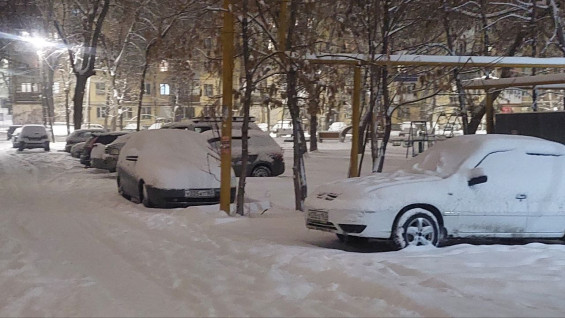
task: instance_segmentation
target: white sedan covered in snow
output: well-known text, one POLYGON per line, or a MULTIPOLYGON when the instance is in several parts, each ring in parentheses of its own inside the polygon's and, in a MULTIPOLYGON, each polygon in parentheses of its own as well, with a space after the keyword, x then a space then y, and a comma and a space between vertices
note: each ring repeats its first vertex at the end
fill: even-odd
MULTIPOLYGON (((119 154, 117 165, 117 175, 118 191, 125 197, 144 204, 149 207, 172 207, 192 205, 215 204, 219 202, 220 194, 220 160, 201 134, 191 131, 171 129, 164 130, 158 129, 137 132, 128 139, 119 154)), ((231 191, 231 202, 235 197, 235 178, 232 170, 231 191)))
POLYGON ((407 162, 399 171, 343 180, 320 186, 306 201, 306 224, 308 228, 336 233, 340 239, 358 237, 391 240, 398 249, 411 245, 437 245, 443 237, 554 238, 563 238, 565 234, 565 145, 533 137, 505 135, 470 135, 457 137, 438 143, 423 153, 407 162))

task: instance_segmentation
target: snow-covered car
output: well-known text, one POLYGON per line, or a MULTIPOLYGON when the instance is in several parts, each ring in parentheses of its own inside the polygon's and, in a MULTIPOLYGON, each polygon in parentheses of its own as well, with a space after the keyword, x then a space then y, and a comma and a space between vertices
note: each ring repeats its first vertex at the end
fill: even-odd
POLYGON ((7 140, 10 140, 15 133, 14 133, 16 129, 22 127, 22 125, 11 125, 8 127, 7 134, 7 140))
POLYGON ((308 228, 336 233, 340 239, 356 237, 391 240, 398 249, 411 245, 437 245, 442 238, 486 237, 507 238, 564 238, 565 231, 565 145, 533 137, 506 135, 468 135, 455 137, 438 143, 423 153, 411 159, 398 171, 342 180, 320 186, 306 200, 306 224, 308 228))
POLYGON ((47 133, 46 127, 42 125, 35 125, 31 124, 29 125, 25 125, 21 127, 21 130, 17 136, 17 147, 19 151, 23 151, 25 149, 42 148, 46 151, 50 151, 50 142, 47 133))
MULTIPOLYGON (((157 129, 141 131, 133 135, 125 144, 120 152, 117 165, 117 181, 119 193, 135 202, 141 202, 148 207, 170 207, 219 203, 220 197, 220 183, 221 177, 220 159, 201 134, 191 131, 172 129, 157 129)), ((236 183, 234 175, 232 170, 231 189, 231 202, 235 199, 236 183)))
POLYGON ((271 132, 277 135, 278 136, 285 135, 289 135, 293 133, 293 129, 292 122, 289 118, 288 120, 280 120, 275 123, 271 128, 271 132))
POLYGON ((20 127, 19 127, 15 129, 12 134, 12 147, 14 148, 18 148, 19 143, 18 142, 18 137, 21 132, 22 128, 20 127))
POLYGON ((80 158, 80 156, 86 143, 87 142, 81 142, 74 144, 71 148, 70 153, 73 158, 80 158))
POLYGON ((98 147, 103 148, 98 151, 100 155, 104 153, 104 146, 116 140, 120 136, 128 134, 130 132, 120 131, 116 131, 114 132, 109 132, 105 133, 95 134, 90 138, 86 142, 83 148, 83 150, 80 156, 80 163, 87 167, 91 167, 91 153, 94 148, 98 147))
POLYGON ((92 136, 97 133, 103 133, 104 129, 97 128, 94 128, 90 129, 81 129, 73 131, 66 139, 65 151, 67 152, 71 152, 71 150, 72 146, 78 143, 87 141, 92 136))
POLYGON ((105 151, 105 149, 106 145, 99 143, 94 143, 90 151, 90 167, 104 169, 103 167, 100 167, 100 163, 103 162, 103 158, 105 151))
MULTIPOLYGON (((285 166, 282 147, 266 132, 260 130, 250 129, 248 132, 248 155, 247 177, 271 177, 281 175, 285 170, 285 166)), ((232 147, 231 151, 232 159, 232 165, 236 176, 240 177, 242 168, 242 139, 241 130, 237 129, 232 129, 232 147)), ((219 153, 221 144, 219 133, 215 131, 210 130, 202 133, 213 148, 219 153)))
POLYGON ((344 122, 334 122, 329 126, 328 131, 339 132, 343 131, 348 125, 344 122))
POLYGON ((104 153, 100 154, 94 154, 94 148, 91 154, 91 167, 95 168, 108 170, 110 172, 115 172, 120 150, 124 146, 126 142, 134 133, 128 133, 128 134, 120 136, 115 140, 102 148, 104 153))

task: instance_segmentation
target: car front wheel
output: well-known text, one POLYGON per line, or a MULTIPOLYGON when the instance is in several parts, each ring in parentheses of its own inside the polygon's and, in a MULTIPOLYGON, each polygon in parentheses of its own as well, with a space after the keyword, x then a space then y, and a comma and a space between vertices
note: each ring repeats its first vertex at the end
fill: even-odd
POLYGON ((272 175, 271 171, 268 167, 264 166, 258 166, 254 168, 251 174, 252 177, 269 177, 272 175))
POLYGON ((142 204, 146 207, 153 207, 153 206, 150 199, 146 184, 142 182, 141 187, 141 198, 142 204))
POLYGON ((428 210, 417 208, 418 209, 407 210, 398 220, 393 229, 393 243, 397 249, 402 249, 409 246, 427 246, 425 245, 438 246, 440 239, 440 234, 438 222, 435 216, 428 210))

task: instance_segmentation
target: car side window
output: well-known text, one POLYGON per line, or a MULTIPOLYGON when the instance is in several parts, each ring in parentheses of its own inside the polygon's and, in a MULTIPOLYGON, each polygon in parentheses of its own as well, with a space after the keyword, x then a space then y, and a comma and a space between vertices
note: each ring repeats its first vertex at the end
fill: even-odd
POLYGON ((544 192, 551 191, 551 185, 560 182, 559 178, 563 178, 564 172, 555 173, 561 164, 557 161, 563 160, 563 157, 545 154, 533 154, 515 151, 507 151, 505 152, 497 152, 489 154, 482 159, 478 166, 482 168, 488 179, 487 183, 497 188, 501 191, 512 191, 518 193, 534 193, 543 194, 544 192))

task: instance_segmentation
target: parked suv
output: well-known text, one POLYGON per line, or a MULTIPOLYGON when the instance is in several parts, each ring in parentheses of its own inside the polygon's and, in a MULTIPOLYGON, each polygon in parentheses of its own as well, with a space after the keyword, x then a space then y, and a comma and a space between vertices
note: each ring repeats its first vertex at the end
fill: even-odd
POLYGON ((103 133, 104 129, 97 128, 94 128, 90 129, 79 129, 74 131, 66 138, 66 142, 65 151, 67 152, 71 152, 71 150, 72 146, 78 143, 87 141, 94 133, 103 133))
POLYGON ((46 151, 50 151, 49 140, 46 128, 42 125, 25 125, 21 127, 21 131, 17 138, 18 151, 22 151, 27 148, 42 148, 46 151))
MULTIPOLYGON (((283 154, 283 150, 278 144, 268 133, 261 130, 250 129, 248 132, 248 155, 247 176, 252 177, 268 177, 277 176, 285 172, 285 168, 283 154)), ((242 168, 242 140, 241 131, 237 129, 232 129, 232 166, 236 176, 240 177, 242 168)), ((218 152, 220 152, 220 138, 217 132, 213 131, 207 131, 202 133, 206 138, 209 144, 218 152)))

